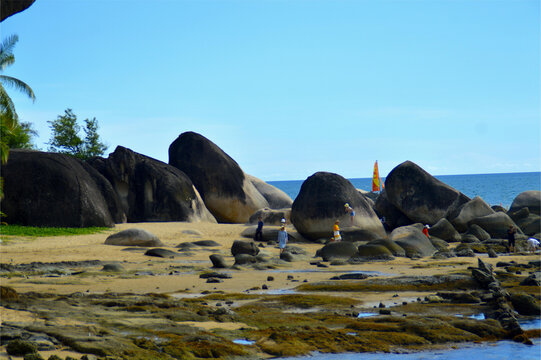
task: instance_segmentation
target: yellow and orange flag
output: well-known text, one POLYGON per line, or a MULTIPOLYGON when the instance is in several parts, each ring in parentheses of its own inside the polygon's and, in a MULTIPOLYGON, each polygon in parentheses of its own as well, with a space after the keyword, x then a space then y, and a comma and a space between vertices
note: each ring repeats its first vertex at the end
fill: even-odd
POLYGON ((377 161, 376 160, 374 167, 373 176, 372 187, 372 191, 380 191, 384 189, 384 185, 381 181, 379 176, 378 165, 377 161))

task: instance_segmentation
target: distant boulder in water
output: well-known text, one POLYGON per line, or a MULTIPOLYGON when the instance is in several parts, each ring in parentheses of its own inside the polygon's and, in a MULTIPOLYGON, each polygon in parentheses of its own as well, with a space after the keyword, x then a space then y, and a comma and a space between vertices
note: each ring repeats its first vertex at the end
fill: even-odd
POLYGON ((264 185, 262 181, 254 177, 246 175, 237 163, 214 143, 201 135, 193 132, 184 132, 169 146, 169 164, 186 173, 199 191, 207 207, 219 222, 230 223, 245 223, 249 221, 251 215, 261 208, 272 208, 271 203, 279 207, 289 207, 291 199, 284 193, 268 184, 264 185))
POLYGON ((467 196, 455 189, 437 179, 411 161, 406 161, 393 169, 386 178, 385 185, 385 189, 388 200, 410 219, 414 222, 433 225, 439 220, 451 213, 463 204, 470 200, 467 196))
MULTIPOLYGON (((304 181, 298 195, 293 203, 291 213, 291 221, 299 233, 305 237, 314 240, 322 238, 330 238, 333 232, 333 226, 336 220, 340 220, 340 228, 344 230, 363 230, 374 233, 376 237, 385 238, 386 234, 382 224, 367 200, 348 180, 337 174, 325 172, 317 172, 304 181), (350 215, 344 209, 347 202, 356 213, 351 224, 350 215)), ((370 241, 375 237, 371 235, 370 241)))

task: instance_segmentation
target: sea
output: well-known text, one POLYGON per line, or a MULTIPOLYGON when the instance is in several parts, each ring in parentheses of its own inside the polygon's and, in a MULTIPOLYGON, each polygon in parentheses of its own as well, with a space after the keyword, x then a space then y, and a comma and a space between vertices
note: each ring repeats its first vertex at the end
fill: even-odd
MULTIPOLYGON (((523 172, 521 173, 474 174, 454 175, 448 175, 434 176, 439 180, 461 192, 471 198, 479 196, 490 205, 500 205, 508 209, 516 196, 521 193, 528 190, 541 190, 541 172, 523 172)), ((268 183, 282 190, 294 200, 297 196, 304 180, 290 180, 288 181, 268 181, 268 183)), ((348 180, 353 184, 355 188, 370 191, 372 186, 372 178, 353 178, 348 180)), ((383 183, 385 178, 380 178, 383 183)))

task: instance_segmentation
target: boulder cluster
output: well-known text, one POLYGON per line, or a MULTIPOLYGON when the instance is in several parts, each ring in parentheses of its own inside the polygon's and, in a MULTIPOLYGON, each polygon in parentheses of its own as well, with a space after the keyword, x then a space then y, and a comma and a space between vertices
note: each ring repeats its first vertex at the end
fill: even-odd
MULTIPOLYGON (((456 256, 473 256, 477 252, 488 253, 491 257, 507 250, 507 230, 511 225, 517 228, 517 250, 524 250, 526 237, 531 236, 539 238, 541 192, 533 190, 518 194, 508 211, 498 206, 491 206, 479 197, 471 199, 459 191, 440 181, 411 161, 407 161, 395 167, 386 178, 385 189, 380 193, 368 193, 353 186, 350 181, 337 174, 319 171, 304 181, 294 201, 281 190, 243 171, 237 162, 210 140, 195 132, 184 132, 169 147, 169 160, 168 164, 119 146, 107 158, 97 157, 84 161, 63 154, 24 150, 11 150, 9 161, 2 169, 5 197, 2 201, 2 211, 7 214, 7 223, 24 225, 77 227, 98 226, 112 226, 116 223, 166 221, 241 223, 255 224, 261 217, 265 223, 261 240, 275 242, 279 225, 286 219, 290 241, 313 241, 328 244, 318 252, 324 259, 371 260, 405 256, 412 258, 430 256, 441 258, 456 256), (342 242, 330 243, 335 222, 339 220, 342 242), (451 252, 449 244, 454 242, 461 242, 451 252), (422 231, 426 225, 430 226, 428 237, 422 231)), ((244 237, 254 237, 255 226, 245 229, 244 237)))
POLYGON ((168 221, 246 223, 255 212, 263 208, 276 209, 291 207, 292 201, 285 193, 259 179, 244 173, 238 164, 213 143, 201 135, 191 132, 187 132, 180 135, 169 147, 170 160, 168 164, 119 146, 107 158, 97 157, 84 161, 64 154, 25 150, 11 150, 8 162, 2 169, 5 196, 2 202, 2 211, 7 215, 6 222, 13 224, 36 226, 70 227, 112 226, 116 223, 168 221))

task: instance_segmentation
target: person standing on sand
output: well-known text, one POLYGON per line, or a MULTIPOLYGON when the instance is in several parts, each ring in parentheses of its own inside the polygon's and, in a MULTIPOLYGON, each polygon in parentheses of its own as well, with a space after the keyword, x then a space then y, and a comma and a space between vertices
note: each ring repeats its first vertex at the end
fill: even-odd
POLYGON ((351 225, 353 225, 354 215, 355 217, 355 212, 353 208, 348 204, 350 203, 345 203, 345 205, 344 205, 346 213, 349 213, 351 221, 351 225))
POLYGON ((284 226, 283 224, 278 233, 278 243, 280 250, 280 254, 282 254, 287 244, 288 240, 288 236, 285 225, 284 226))
POLYGON ((427 224, 426 224, 423 229, 422 231, 425 236, 429 239, 430 239, 430 237, 428 231, 428 229, 431 227, 427 224))
POLYGON ((262 229, 264 224, 260 215, 258 218, 258 223, 256 231, 254 238, 255 241, 263 241, 262 233, 262 229))
POLYGON ((333 227, 333 235, 334 233, 333 239, 335 242, 343 240, 342 239, 340 233, 339 224, 339 220, 336 220, 333 227))
POLYGON ((516 249, 515 248, 515 235, 517 231, 515 227, 513 225, 509 225, 509 229, 507 230, 508 242, 509 251, 510 253, 512 252, 514 253, 516 249))

